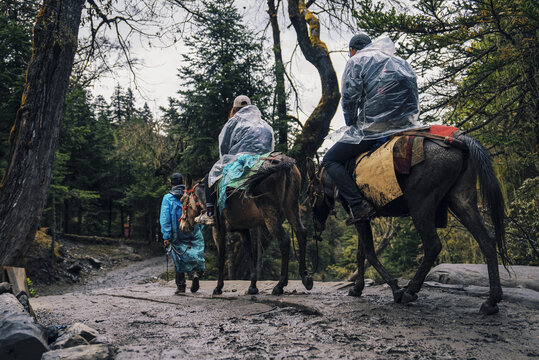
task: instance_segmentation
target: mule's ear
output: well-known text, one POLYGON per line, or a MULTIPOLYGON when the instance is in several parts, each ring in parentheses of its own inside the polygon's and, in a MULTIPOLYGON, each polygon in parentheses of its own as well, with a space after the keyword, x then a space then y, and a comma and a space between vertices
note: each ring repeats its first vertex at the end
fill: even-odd
POLYGON ((313 179, 315 175, 315 173, 316 167, 312 158, 307 158, 306 165, 307 176, 309 180, 313 179))
POLYGON ((186 189, 190 190, 192 188, 193 184, 193 180, 190 174, 187 174, 185 178, 185 183, 186 189))

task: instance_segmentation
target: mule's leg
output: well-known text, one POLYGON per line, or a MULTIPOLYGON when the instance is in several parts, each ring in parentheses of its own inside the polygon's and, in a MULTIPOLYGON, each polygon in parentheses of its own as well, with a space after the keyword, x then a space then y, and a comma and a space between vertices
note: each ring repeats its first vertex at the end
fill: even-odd
POLYGON ((224 230, 218 225, 214 226, 212 231, 214 240, 217 244, 218 252, 218 280, 217 285, 213 292, 214 295, 218 295, 222 294, 222 289, 224 285, 224 267, 225 263, 226 243, 226 234, 224 230))
POLYGON ((250 279, 251 283, 248 289, 248 294, 255 295, 253 294, 258 294, 258 290, 256 285, 257 281, 256 265, 257 259, 256 260, 257 249, 257 245, 256 241, 252 241, 249 230, 245 230, 240 232, 241 238, 249 257, 250 257, 249 261, 250 273, 250 279))
POLYGON ((288 268, 289 262, 290 244, 290 240, 288 236, 284 230, 282 226, 282 219, 278 220, 276 216, 266 216, 266 224, 267 228, 274 238, 278 240, 281 253, 281 272, 280 279, 276 286, 273 288, 272 295, 280 295, 284 292, 283 288, 288 284, 288 268))
POLYGON ((358 273, 356 281, 354 287, 350 290, 348 295, 351 296, 360 297, 364 288, 365 254, 360 240, 358 236, 358 246, 356 256, 358 269, 358 273))
POLYGON ((502 289, 499 276, 495 239, 488 231, 483 222, 477 207, 477 194, 475 188, 475 175, 473 179, 466 184, 463 178, 450 193, 450 208, 460 221, 471 233, 479 244, 481 250, 485 256, 488 270, 490 287, 489 298, 481 305, 481 312, 488 314, 493 314, 499 311, 497 304, 502 298, 502 289))
MULTIPOLYGON (((393 293, 395 303, 396 302, 400 302, 400 298, 403 294, 399 292, 398 282, 385 268, 380 262, 376 255, 374 245, 372 231, 370 221, 362 221, 355 224, 358 234, 358 249, 362 249, 368 261, 378 272, 382 276, 384 280, 390 287, 393 293)), ((358 273, 360 270, 360 265, 358 265, 358 273)))
POLYGON ((411 207, 410 212, 415 226, 422 240, 424 255, 423 259, 416 273, 406 288, 402 292, 402 297, 400 302, 404 304, 417 300, 417 292, 419 292, 426 276, 430 270, 442 248, 440 240, 438 236, 435 224, 436 206, 439 202, 436 196, 432 195, 427 197, 417 206, 411 207))
POLYGON ((286 204, 286 213, 287 219, 291 225, 292 228, 298 239, 299 249, 299 274, 302 280, 303 284, 307 290, 311 290, 313 286, 313 280, 311 274, 308 273, 306 266, 306 254, 307 232, 301 221, 297 199, 297 197, 295 201, 291 201, 286 204))

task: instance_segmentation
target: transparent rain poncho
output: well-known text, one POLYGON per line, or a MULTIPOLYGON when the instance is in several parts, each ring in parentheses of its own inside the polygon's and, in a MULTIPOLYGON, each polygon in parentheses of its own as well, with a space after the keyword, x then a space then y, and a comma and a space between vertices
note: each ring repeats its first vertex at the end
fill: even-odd
POLYGON ((342 97, 341 101, 346 125, 328 136, 330 140, 346 143, 357 144, 364 140, 379 139, 397 132, 422 126, 417 121, 419 114, 417 82, 417 78, 409 64, 404 60, 393 55, 396 51, 393 42, 387 37, 382 37, 375 40, 350 58, 346 65, 342 79, 342 97))
POLYGON ((219 140, 220 160, 215 163, 210 171, 208 180, 210 187, 220 179, 224 167, 228 164, 234 161, 242 154, 252 154, 259 155, 274 151, 274 133, 272 127, 261 118, 261 114, 258 108, 252 104, 241 109, 231 118, 226 123, 220 133, 219 140))

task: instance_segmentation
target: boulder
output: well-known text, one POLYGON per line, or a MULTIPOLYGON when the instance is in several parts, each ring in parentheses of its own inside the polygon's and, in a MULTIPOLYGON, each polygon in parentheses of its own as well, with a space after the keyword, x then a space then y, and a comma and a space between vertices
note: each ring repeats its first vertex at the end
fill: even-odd
MULTIPOLYGON (((485 286, 489 286, 488 272, 486 264, 441 264, 431 269, 425 280, 437 282, 445 284, 455 284, 485 286)), ((514 288, 527 288, 535 291, 539 291, 539 267, 529 266, 514 266, 508 267, 509 273, 501 264, 499 267, 500 278, 502 286, 514 288)))
POLYGON ((102 266, 102 262, 99 260, 95 258, 91 257, 88 257, 86 258, 92 267, 97 268, 101 268, 102 266))
POLYGON ((98 331, 82 323, 74 323, 59 334, 62 336, 65 334, 72 334, 80 336, 89 342, 91 341, 99 335, 98 331))
POLYGON ((82 266, 79 262, 75 262, 67 268, 68 269, 66 270, 75 275, 78 275, 82 269, 82 266))
POLYGON ((105 360, 109 359, 110 355, 110 351, 108 345, 102 344, 97 344, 95 345, 84 345, 62 349, 55 350, 44 353, 41 359, 44 360, 105 360))
POLYGON ((50 349, 57 349, 73 347, 81 345, 89 345, 89 342, 81 336, 76 334, 68 333, 66 333, 58 338, 55 342, 50 345, 50 349))
POLYGON ((0 285, 0 294, 7 293, 7 292, 11 292, 11 287, 9 283, 7 282, 1 282, 0 285))
POLYGON ((47 339, 44 328, 38 324, 25 310, 22 304, 10 293, 0 294, 0 359, 29 359, 40 359, 42 354, 48 350, 47 339))

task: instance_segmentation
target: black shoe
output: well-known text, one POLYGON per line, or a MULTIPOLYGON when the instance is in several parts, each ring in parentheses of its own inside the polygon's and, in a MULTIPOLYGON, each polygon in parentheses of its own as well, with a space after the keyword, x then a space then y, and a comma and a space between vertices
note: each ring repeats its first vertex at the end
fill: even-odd
POLYGON ((175 281, 177 286, 177 291, 176 289, 175 294, 185 293, 186 291, 186 287, 185 274, 182 272, 176 272, 176 277, 175 281))
POLYGON ((196 293, 198 291, 199 287, 199 274, 195 271, 193 271, 192 274, 192 282, 190 290, 192 293, 196 293))
POLYGON ((347 219, 346 224, 351 225, 357 222, 370 220, 376 213, 375 209, 367 200, 363 200, 359 205, 351 209, 351 215, 349 219, 347 219))

